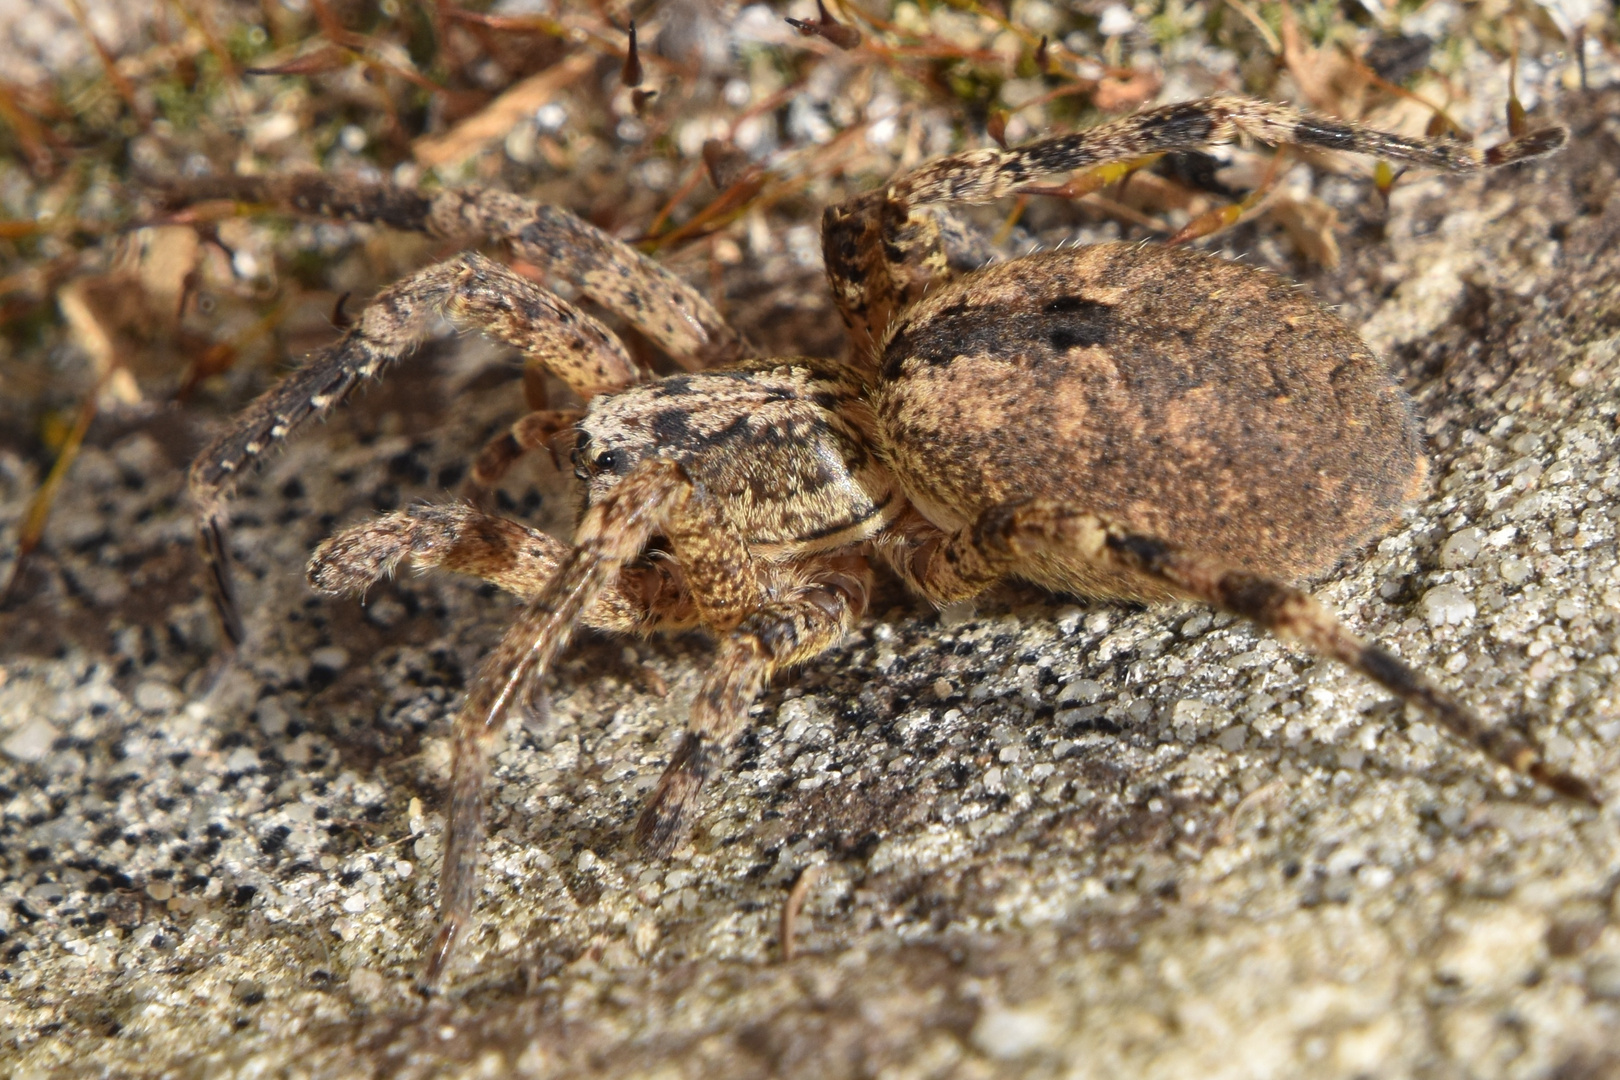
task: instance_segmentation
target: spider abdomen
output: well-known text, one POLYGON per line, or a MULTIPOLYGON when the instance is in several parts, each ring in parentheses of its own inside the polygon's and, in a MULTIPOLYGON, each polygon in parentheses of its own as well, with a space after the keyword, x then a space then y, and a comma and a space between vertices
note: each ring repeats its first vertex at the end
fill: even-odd
MULTIPOLYGON (((876 400, 881 436, 903 492, 921 512, 947 531, 972 521, 989 506, 1031 498, 1059 499, 1142 532, 1258 572, 1296 580, 1322 574, 1357 546, 1386 530, 1427 473, 1410 404, 1379 359, 1343 321, 1275 275, 1186 249, 1115 244, 1048 252, 986 268, 946 286, 896 319, 885 343, 876 400)), ((1046 561, 1026 575, 1048 586, 1097 595, 1163 596, 1163 587, 1046 561)))

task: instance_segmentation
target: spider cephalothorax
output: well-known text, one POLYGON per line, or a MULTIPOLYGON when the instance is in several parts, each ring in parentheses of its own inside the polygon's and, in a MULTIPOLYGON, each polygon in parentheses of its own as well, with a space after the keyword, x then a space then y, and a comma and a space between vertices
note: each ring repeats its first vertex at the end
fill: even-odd
POLYGON ((579 623, 619 633, 702 625, 719 638, 717 659, 694 700, 689 728, 646 808, 636 835, 647 850, 666 854, 688 830, 703 784, 720 766, 771 675, 831 648, 864 613, 874 560, 938 605, 970 597, 1009 576, 1092 597, 1193 598, 1226 608, 1360 670, 1497 760, 1571 797, 1596 801, 1584 781, 1548 768, 1535 748, 1511 730, 1488 726, 1389 653, 1361 642, 1309 596, 1286 583, 1320 574, 1390 526, 1427 472, 1411 407, 1376 357, 1341 320, 1275 276, 1181 248, 1111 245, 1053 251, 966 272, 951 251, 956 233, 935 206, 1031 191, 1050 173, 1241 138, 1367 153, 1455 171, 1508 164, 1561 146, 1563 130, 1545 129, 1487 150, 1386 134, 1240 98, 1217 98, 1171 106, 1012 150, 979 150, 941 159, 826 212, 822 233, 829 281, 853 340, 848 360, 737 360, 744 346, 701 295, 625 246, 564 213, 504 194, 463 191, 433 195, 305 177, 203 183, 187 194, 242 194, 328 215, 368 218, 448 237, 499 236, 656 340, 690 372, 646 382, 612 333, 554 295, 482 256, 462 254, 385 290, 343 339, 258 401, 196 461, 191 480, 227 626, 234 626, 219 521, 234 476, 297 425, 412 348, 439 314, 516 346, 587 399, 587 410, 531 412, 483 453, 474 476, 488 483, 516 456, 570 430, 585 499, 573 545, 461 504, 412 508, 339 533, 315 552, 310 577, 325 592, 356 592, 404 561, 481 575, 530 601, 479 672, 455 722, 453 787, 441 884, 440 927, 423 979, 435 984, 473 907, 485 777, 506 709, 551 663, 579 623))

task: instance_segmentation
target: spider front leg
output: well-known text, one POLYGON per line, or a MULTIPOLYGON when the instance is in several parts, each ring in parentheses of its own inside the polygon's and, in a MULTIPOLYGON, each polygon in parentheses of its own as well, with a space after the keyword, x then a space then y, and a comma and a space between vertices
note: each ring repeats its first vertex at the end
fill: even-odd
POLYGON ((574 426, 585 414, 583 410, 539 410, 524 415, 506 431, 490 440, 476 458, 470 479, 474 489, 487 489, 497 484, 514 463, 530 450, 544 448, 552 450, 553 464, 561 466, 551 442, 558 434, 574 426))
POLYGON ((1566 797, 1595 806, 1601 802, 1589 782, 1548 765, 1539 751, 1513 730, 1485 722, 1395 655, 1352 634, 1330 611, 1305 592, 1273 578, 1240 570, 1084 511, 1045 499, 990 507, 976 523, 896 558, 897 568, 922 592, 938 603, 973 595, 995 580, 1021 572, 1036 555, 1072 559, 1143 582, 1145 593, 1163 587, 1246 617, 1274 633, 1351 667, 1406 701, 1421 708, 1457 738, 1470 743, 1492 759, 1566 797))
MULTIPOLYGON (((439 568, 478 577, 529 601, 539 596, 572 554, 574 548, 542 532, 505 518, 489 515, 465 504, 416 505, 343 530, 323 542, 312 555, 306 572, 313 587, 329 595, 359 595, 380 578, 392 576, 403 561, 420 570, 439 568)), ((581 623, 603 631, 644 635, 658 629, 675 630, 696 626, 697 614, 675 564, 664 560, 628 565, 581 613, 581 623)))
POLYGON ((190 469, 190 492, 199 517, 201 547, 216 606, 231 645, 239 645, 243 636, 225 551, 224 504, 243 471, 310 417, 322 415, 360 383, 415 349, 441 315, 460 326, 481 331, 524 352, 532 361, 553 371, 582 396, 621 389, 637 381, 639 372, 622 346, 608 330, 555 295, 480 254, 467 253, 423 270, 380 293, 338 343, 312 355, 303 366, 253 402, 230 428, 203 450, 190 469))
POLYGON ((508 244, 514 254, 558 278, 572 281, 599 304, 637 327, 686 368, 696 369, 740 358, 747 351, 743 340, 699 291, 634 248, 562 209, 509 193, 474 187, 450 189, 430 194, 384 182, 366 182, 314 172, 301 172, 278 177, 226 176, 167 182, 160 186, 160 199, 171 207, 220 198, 284 206, 317 216, 378 223, 456 242, 491 240, 508 244))
POLYGON ((471 915, 476 889, 476 864, 483 831, 483 790, 505 712, 525 686, 544 675, 582 617, 656 535, 669 539, 697 615, 704 624, 723 630, 734 628, 766 602, 763 584, 741 538, 731 529, 712 500, 698 491, 678 464, 654 459, 638 464, 584 513, 576 533, 576 547, 503 637, 480 671, 454 724, 452 789, 441 878, 440 924, 426 962, 421 984, 430 989, 440 981, 460 932, 471 915))

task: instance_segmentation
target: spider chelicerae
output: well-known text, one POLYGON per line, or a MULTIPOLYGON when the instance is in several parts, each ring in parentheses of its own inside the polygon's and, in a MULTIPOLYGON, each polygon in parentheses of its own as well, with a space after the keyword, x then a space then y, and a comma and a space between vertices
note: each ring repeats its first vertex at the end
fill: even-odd
POLYGON ((822 232, 827 279, 852 339, 846 360, 748 359, 748 347, 696 290, 634 250, 564 211, 502 192, 466 188, 436 193, 308 175, 204 180, 176 190, 176 198, 235 197, 468 240, 498 239, 639 329, 689 371, 650 379, 605 326, 541 286, 474 252, 433 265, 381 292, 344 336, 252 404, 197 460, 190 474, 205 554, 229 636, 241 639, 225 556, 224 505, 238 476, 294 428, 411 351, 441 317, 515 347, 586 400, 586 409, 532 411, 483 451, 473 479, 489 485, 518 457, 568 431, 585 498, 572 545, 462 503, 417 506, 344 531, 322 543, 310 562, 310 580, 325 593, 357 593, 404 562, 477 575, 528 601, 480 670, 455 720, 452 785, 436 932, 422 984, 436 986, 473 911, 486 779, 506 711, 549 668, 577 625, 630 634, 701 626, 718 638, 718 653, 692 704, 689 726, 637 824, 637 841, 654 856, 670 853, 691 827, 705 782, 719 770, 771 676, 833 647, 865 613, 875 562, 938 606, 969 598, 1007 577, 1082 596, 1150 601, 1190 597, 1237 613, 1365 674, 1492 758, 1575 800, 1598 801, 1584 780, 1556 770, 1515 730, 1488 725, 1390 653, 1360 640, 1293 582, 1319 575, 1386 530, 1423 487, 1427 468, 1410 404, 1377 357, 1340 319, 1275 275, 1179 247, 1115 244, 1056 250, 975 268, 945 207, 1041 190, 1039 179, 1115 161, 1242 140, 1362 153, 1453 172, 1497 167, 1552 152, 1566 140, 1563 128, 1544 128, 1482 151, 1461 143, 1412 139, 1252 100, 1220 96, 1151 110, 1070 135, 944 157, 825 211, 822 232))

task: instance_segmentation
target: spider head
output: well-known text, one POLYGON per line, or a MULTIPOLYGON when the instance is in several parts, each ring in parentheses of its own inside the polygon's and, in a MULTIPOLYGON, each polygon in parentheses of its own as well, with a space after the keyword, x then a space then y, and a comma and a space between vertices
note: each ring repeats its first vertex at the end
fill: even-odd
POLYGON ((814 550, 848 542, 876 531, 887 519, 889 484, 865 444, 859 394, 811 362, 764 361, 744 366, 666 378, 593 399, 578 429, 573 460, 576 474, 586 485, 586 506, 595 505, 643 460, 663 460, 679 464, 705 497, 718 500, 725 518, 758 550, 814 550))

